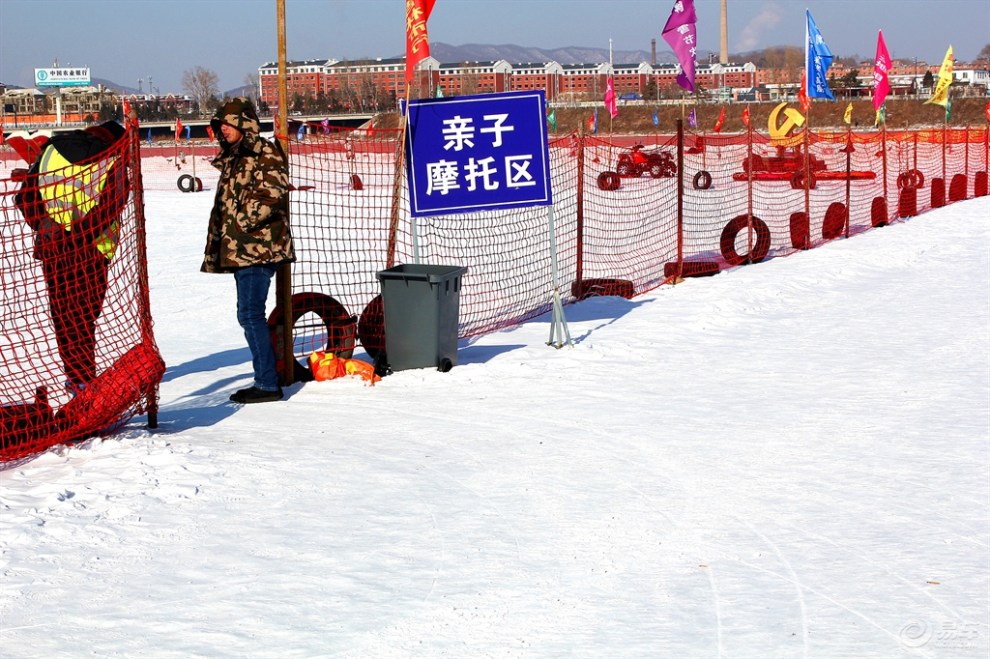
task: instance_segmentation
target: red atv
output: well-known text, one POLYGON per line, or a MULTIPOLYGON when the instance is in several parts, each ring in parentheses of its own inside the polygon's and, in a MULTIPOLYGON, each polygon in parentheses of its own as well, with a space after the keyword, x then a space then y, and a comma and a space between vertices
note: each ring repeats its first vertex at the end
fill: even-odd
MULTIPOLYGON (((803 172, 805 168, 804 155, 799 146, 795 147, 788 152, 785 148, 777 146, 777 156, 762 156, 754 154, 743 160, 742 165, 743 173, 751 170, 754 174, 764 172, 775 174, 803 172)), ((826 171, 827 167, 825 161, 809 153, 809 165, 812 172, 826 171)))
POLYGON ((649 174, 652 178, 671 177, 677 173, 677 166, 670 152, 656 150, 644 151, 642 143, 632 146, 628 152, 619 154, 615 172, 622 177, 640 177, 644 172, 649 174))

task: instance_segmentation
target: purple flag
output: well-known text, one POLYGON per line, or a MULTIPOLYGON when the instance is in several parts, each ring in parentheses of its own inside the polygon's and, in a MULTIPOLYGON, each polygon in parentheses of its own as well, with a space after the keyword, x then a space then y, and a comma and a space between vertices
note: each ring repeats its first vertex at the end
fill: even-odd
POLYGON ((696 112, 695 108, 692 108, 688 116, 688 123, 690 128, 697 128, 697 123, 696 112))
POLYGON ((695 56, 697 44, 696 35, 696 16, 694 4, 694 0, 675 0, 674 7, 662 31, 662 37, 669 44, 676 55, 682 71, 676 78, 679 85, 692 93, 695 89, 695 56))

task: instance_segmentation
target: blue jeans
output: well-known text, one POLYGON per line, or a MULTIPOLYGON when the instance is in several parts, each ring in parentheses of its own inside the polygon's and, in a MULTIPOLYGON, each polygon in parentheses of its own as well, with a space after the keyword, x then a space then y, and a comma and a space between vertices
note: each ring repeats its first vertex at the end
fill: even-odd
POLYGON ((271 344, 265 309, 271 281, 277 270, 277 265, 257 265, 234 270, 237 296, 237 319, 244 332, 252 357, 252 364, 254 372, 254 386, 264 391, 275 391, 280 388, 275 363, 275 355, 271 344))

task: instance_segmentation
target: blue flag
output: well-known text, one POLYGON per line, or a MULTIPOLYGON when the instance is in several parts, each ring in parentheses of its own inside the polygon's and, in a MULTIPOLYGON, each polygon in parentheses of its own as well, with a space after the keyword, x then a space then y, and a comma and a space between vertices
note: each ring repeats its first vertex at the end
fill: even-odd
POLYGON ((659 121, 658 112, 655 108, 653 115, 653 125, 655 126, 659 126, 659 121))
POLYGON ((594 110, 594 120, 592 133, 595 134, 598 132, 598 110, 596 107, 594 110))
POLYGON ((147 138, 147 142, 149 146, 152 146, 152 133, 151 128, 148 129, 147 138))
POLYGON ((807 88, 807 93, 810 98, 826 98, 830 100, 835 100, 833 94, 830 90, 827 83, 827 72, 833 62, 833 55, 826 44, 811 15, 810 11, 806 10, 807 21, 805 51, 807 88))
POLYGON ((185 136, 187 140, 190 139, 191 133, 191 126, 187 125, 185 128, 185 136))
POLYGON ((688 116, 688 123, 690 128, 696 128, 697 124, 696 111, 693 107, 688 116))
POLYGON ((302 141, 305 133, 305 124, 301 124, 298 130, 297 135, 297 140, 302 141))

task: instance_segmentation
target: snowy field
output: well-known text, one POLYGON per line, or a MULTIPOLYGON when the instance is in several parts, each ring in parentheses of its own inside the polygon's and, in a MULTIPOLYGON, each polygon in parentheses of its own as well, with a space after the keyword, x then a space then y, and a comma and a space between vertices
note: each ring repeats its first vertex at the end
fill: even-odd
POLYGON ((370 387, 357 379, 293 385, 282 402, 239 408, 226 397, 251 381, 249 355, 235 319, 233 279, 198 273, 212 195, 159 191, 146 195, 155 332, 168 368, 161 389, 160 428, 151 431, 137 418, 116 437, 58 449, 0 471, 0 655, 5 659, 67 657, 451 657, 986 657, 990 651, 990 197, 967 201, 821 248, 661 289, 635 300, 599 297, 566 308, 573 348, 548 348, 548 317, 464 343, 453 371, 403 370, 370 387))

